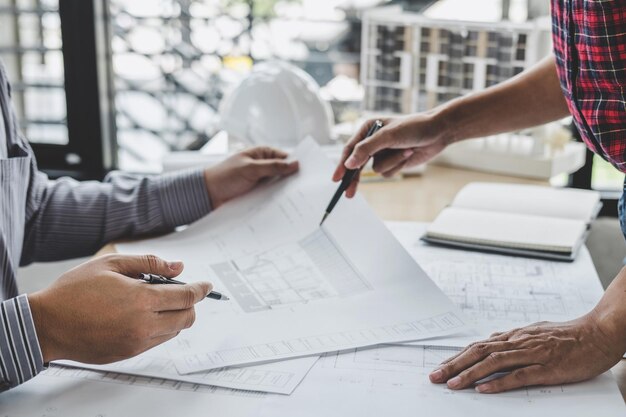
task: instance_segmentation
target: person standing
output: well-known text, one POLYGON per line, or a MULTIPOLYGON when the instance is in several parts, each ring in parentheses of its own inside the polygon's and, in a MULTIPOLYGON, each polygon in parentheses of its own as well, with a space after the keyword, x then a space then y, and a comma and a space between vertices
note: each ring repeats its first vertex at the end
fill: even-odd
MULTIPOLYGON (((385 127, 370 138, 364 137, 373 121, 367 122, 345 147, 342 160, 332 177, 339 182, 346 169, 361 168, 371 156, 374 160, 374 170, 385 176, 392 176, 405 167, 425 163, 453 142, 528 128, 563 118, 570 115, 587 146, 622 172, 626 171, 626 2, 598 0, 551 0, 554 53, 529 70, 502 84, 452 101, 426 113, 385 120, 385 127)), ((489 339, 474 343, 457 355, 449 359, 430 375, 432 383, 446 383, 450 389, 466 389, 492 373, 510 371, 507 376, 475 386, 477 391, 483 393, 496 393, 526 386, 577 382, 592 378, 608 370, 620 361, 626 350, 626 268, 614 280, 597 306, 585 316, 565 323, 540 323, 494 335, 489 339)), ((619 206, 621 228, 626 237, 626 200, 623 194, 619 206)), ((346 191, 348 197, 353 197, 358 186, 358 177, 346 191)))

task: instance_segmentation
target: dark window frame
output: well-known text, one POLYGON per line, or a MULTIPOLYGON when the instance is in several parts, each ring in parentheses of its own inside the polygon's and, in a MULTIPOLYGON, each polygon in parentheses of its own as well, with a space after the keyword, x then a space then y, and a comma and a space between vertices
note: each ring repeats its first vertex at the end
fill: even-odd
POLYGON ((64 145, 31 143, 40 168, 52 177, 70 176, 80 180, 102 179, 109 171, 117 167, 117 144, 115 138, 114 108, 110 41, 110 37, 107 0, 59 0, 59 13, 61 24, 67 110, 68 144, 64 145))

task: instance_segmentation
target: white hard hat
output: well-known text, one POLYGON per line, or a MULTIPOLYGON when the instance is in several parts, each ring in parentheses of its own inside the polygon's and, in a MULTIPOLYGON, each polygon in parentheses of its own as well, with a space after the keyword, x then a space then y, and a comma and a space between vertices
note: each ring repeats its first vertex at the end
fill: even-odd
POLYGON ((293 147, 307 136, 311 136, 323 145, 331 142, 332 111, 329 104, 319 96, 319 86, 311 76, 302 70, 288 63, 276 61, 255 65, 250 75, 237 87, 223 99, 220 106, 221 126, 230 136, 253 145, 271 145, 279 147, 293 147))

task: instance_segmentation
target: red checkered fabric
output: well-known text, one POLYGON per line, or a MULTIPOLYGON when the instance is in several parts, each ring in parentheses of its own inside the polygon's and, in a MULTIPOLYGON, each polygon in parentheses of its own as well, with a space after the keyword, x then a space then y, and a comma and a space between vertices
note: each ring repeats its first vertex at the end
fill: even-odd
POLYGON ((622 172, 626 172, 626 101, 624 91, 626 87, 626 0, 552 0, 552 14, 554 49, 562 88, 577 127, 585 143, 595 152, 604 158, 622 172))

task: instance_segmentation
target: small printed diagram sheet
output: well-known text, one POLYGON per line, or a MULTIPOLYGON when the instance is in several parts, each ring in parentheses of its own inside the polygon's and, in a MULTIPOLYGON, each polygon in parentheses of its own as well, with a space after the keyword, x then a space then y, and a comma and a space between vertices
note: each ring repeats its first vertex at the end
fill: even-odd
POLYGON ((419 344, 463 347, 472 342, 488 338, 492 333, 506 331, 542 321, 564 322, 583 316, 593 309, 601 298, 604 292, 588 250, 583 246, 575 262, 562 262, 444 248, 426 244, 420 240, 426 229, 426 224, 411 222, 386 222, 387 227, 442 290, 463 312, 470 325, 470 329, 452 337, 437 338, 433 340, 413 342, 419 344))
POLYGON ((321 228, 319 222, 337 186, 329 180, 333 167, 313 140, 309 139, 301 144, 292 156, 300 161, 300 172, 293 176, 261 187, 248 195, 228 203, 204 219, 179 232, 160 238, 117 246, 120 253, 152 253, 163 258, 184 260, 186 268, 180 279, 188 281, 208 280, 214 283, 215 288, 232 298, 229 302, 205 301, 197 305, 197 319, 194 326, 165 346, 179 374, 191 374, 225 367, 264 363, 383 343, 403 342, 456 333, 464 329, 464 321, 459 311, 417 264, 360 197, 342 200, 321 228))
POLYGON ((319 358, 318 356, 311 356, 257 365, 237 367, 227 367, 186 375, 182 375, 177 372, 173 360, 163 346, 159 346, 134 358, 106 365, 89 365, 71 361, 59 361, 54 364, 75 368, 79 368, 125 375, 129 375, 151 379, 161 379, 169 381, 164 383, 176 382, 191 384, 288 395, 292 393, 305 377, 319 358))

